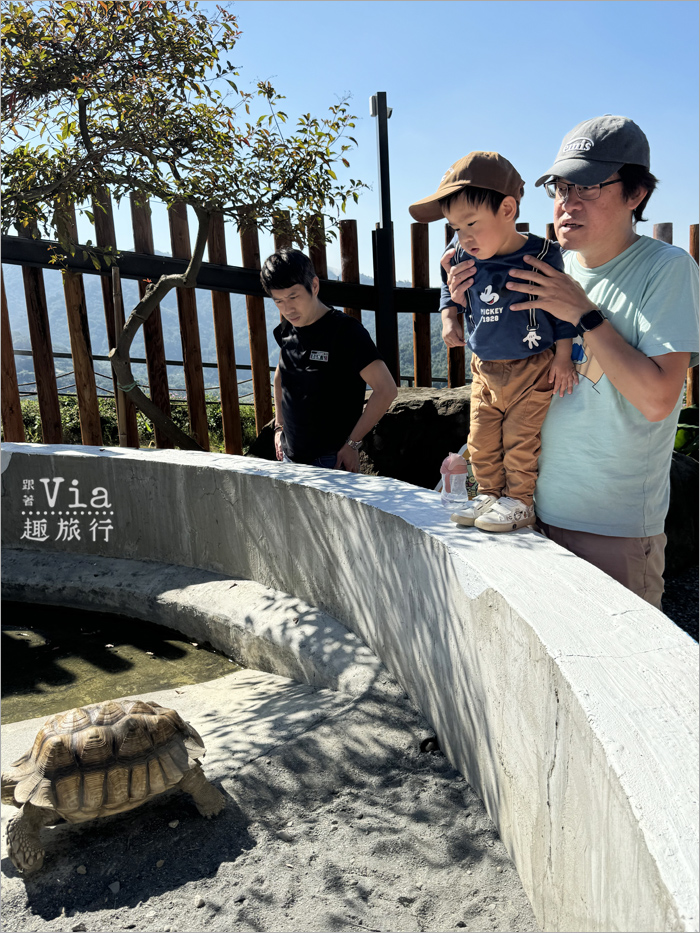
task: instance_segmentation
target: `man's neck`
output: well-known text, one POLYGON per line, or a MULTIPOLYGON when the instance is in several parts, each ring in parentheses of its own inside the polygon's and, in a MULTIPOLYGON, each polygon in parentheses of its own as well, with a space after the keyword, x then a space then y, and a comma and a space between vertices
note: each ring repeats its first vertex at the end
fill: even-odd
POLYGON ((601 266, 615 258, 625 251, 640 238, 633 226, 613 240, 587 248, 584 252, 577 252, 577 258, 582 267, 591 269, 601 266))

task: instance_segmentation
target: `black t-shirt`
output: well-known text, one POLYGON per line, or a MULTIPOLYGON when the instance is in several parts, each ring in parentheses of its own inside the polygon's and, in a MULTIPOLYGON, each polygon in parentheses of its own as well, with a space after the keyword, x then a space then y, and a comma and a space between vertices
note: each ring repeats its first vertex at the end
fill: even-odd
POLYGON ((310 463, 322 455, 339 451, 362 414, 366 386, 359 374, 368 365, 381 357, 366 329, 355 319, 331 307, 319 320, 304 327, 295 327, 285 320, 274 329, 274 336, 281 349, 279 363, 282 391, 283 448, 290 459, 300 463, 310 463))

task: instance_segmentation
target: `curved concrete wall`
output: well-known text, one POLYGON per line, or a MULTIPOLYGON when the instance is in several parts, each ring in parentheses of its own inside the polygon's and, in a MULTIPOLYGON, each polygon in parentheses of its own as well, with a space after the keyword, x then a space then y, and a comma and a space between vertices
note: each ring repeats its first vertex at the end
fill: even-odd
POLYGON ((697 645, 662 615, 597 570, 530 531, 496 537, 450 525, 435 494, 392 480, 333 473, 251 459, 193 453, 6 444, 3 450, 3 545, 166 562, 252 579, 298 597, 340 619, 379 656, 437 730, 443 749, 482 797, 514 861, 541 924, 545 930, 698 930, 698 814, 697 645), (45 541, 31 537, 41 519, 47 522, 45 541), (31 506, 24 499, 29 484, 34 486, 31 506), (70 519, 81 537, 69 536, 70 519))

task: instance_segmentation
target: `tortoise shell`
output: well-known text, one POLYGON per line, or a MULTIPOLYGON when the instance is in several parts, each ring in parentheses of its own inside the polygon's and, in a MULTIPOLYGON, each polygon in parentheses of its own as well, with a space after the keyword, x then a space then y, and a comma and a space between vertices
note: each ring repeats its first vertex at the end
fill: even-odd
POLYGON ((153 702, 127 700, 122 702, 110 701, 77 708, 50 717, 37 734, 32 749, 13 764, 13 776, 18 782, 14 790, 15 805, 20 806, 27 802, 39 807, 55 809, 67 822, 79 822, 131 809, 176 785, 192 766, 192 759, 202 758, 206 752, 200 735, 174 711, 153 702))

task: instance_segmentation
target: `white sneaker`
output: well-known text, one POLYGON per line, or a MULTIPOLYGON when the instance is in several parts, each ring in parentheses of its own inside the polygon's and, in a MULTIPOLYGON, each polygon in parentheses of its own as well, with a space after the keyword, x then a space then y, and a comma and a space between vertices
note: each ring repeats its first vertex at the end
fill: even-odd
POLYGON ((472 523, 481 530, 492 532, 509 532, 533 524, 535 520, 534 506, 528 506, 519 500, 508 497, 500 497, 489 510, 481 514, 472 523))
POLYGON ((451 520, 455 523, 466 526, 473 526, 477 517, 488 511, 498 500, 495 496, 484 494, 477 496, 472 500, 462 509, 456 512, 451 515, 451 520))

